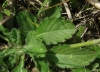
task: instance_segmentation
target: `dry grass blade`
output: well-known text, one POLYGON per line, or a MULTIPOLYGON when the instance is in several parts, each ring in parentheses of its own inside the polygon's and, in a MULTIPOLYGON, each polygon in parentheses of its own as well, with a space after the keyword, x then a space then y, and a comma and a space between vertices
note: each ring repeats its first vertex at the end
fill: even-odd
POLYGON ((86 1, 94 6, 99 9, 100 9, 100 2, 97 0, 86 0, 86 1))
POLYGON ((56 6, 58 6, 71 0, 65 0, 65 1, 54 5, 46 8, 43 10, 47 10, 56 6))
MULTIPOLYGON (((67 4, 68 3, 63 3, 67 14, 70 21, 71 19, 72 21, 72 16, 69 8, 67 4)), ((62 2, 65 2, 65 0, 62 0, 62 2)))
POLYGON ((0 25, 1 25, 11 18, 12 16, 13 18, 14 14, 10 16, 9 16, 4 19, 0 21, 0 25))

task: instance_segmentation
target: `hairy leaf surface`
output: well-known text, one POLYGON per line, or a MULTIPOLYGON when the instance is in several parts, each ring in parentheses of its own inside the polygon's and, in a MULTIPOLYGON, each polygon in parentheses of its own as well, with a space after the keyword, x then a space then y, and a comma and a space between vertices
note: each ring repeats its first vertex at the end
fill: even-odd
POLYGON ((67 39, 68 39, 72 37, 72 34, 76 33, 75 32, 75 26, 69 21, 65 20, 61 18, 51 17, 53 18, 45 18, 40 24, 40 26, 37 31, 38 35, 37 37, 39 37, 43 39, 45 41, 47 45, 52 44, 57 44, 59 42, 64 42, 66 38, 67 39))
POLYGON ((26 44, 24 49, 29 52, 38 53, 45 53, 46 52, 46 48, 40 39, 36 39, 36 38, 35 34, 36 35, 35 33, 37 32, 31 31, 28 33, 28 35, 26 39, 26 44))
POLYGON ((22 45, 22 43, 20 35, 20 31, 14 28, 13 28, 11 32, 9 33, 8 38, 9 39, 9 43, 14 45, 14 46, 18 47, 22 45))
POLYGON ((24 67, 24 57, 22 56, 18 66, 15 67, 12 72, 27 72, 27 71, 24 67))
POLYGON ((5 63, 4 63, 2 58, 1 57, 0 55, 0 72, 9 72, 7 67, 5 63))

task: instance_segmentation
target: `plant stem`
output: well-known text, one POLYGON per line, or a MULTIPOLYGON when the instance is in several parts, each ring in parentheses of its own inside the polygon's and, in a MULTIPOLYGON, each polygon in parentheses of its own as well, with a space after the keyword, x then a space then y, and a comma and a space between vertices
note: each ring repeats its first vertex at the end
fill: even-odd
POLYGON ((100 39, 96 39, 94 40, 93 40, 85 42, 74 44, 69 45, 72 47, 70 48, 73 48, 85 46, 94 45, 100 43, 100 39))
POLYGON ((8 42, 9 40, 5 37, 1 35, 0 36, 1 38, 8 42))
POLYGON ((40 14, 43 10, 43 9, 48 1, 49 0, 44 0, 44 1, 37 15, 39 16, 40 14))

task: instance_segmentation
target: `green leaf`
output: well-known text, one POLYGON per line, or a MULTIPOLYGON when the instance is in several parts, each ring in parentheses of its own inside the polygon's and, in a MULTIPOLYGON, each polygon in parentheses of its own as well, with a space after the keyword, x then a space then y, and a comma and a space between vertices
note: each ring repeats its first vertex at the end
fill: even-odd
POLYGON ((53 18, 46 18, 41 22, 39 27, 37 31, 38 35, 36 36, 39 37, 45 41, 47 45, 52 44, 57 44, 59 42, 64 42, 66 38, 67 39, 69 39, 73 36, 71 35, 75 33, 75 27, 72 23, 71 21, 65 20, 61 18, 51 17, 53 18))
POLYGON ((32 30, 34 30, 34 26, 38 26, 38 24, 36 24, 36 20, 34 16, 30 13, 26 11, 20 11, 17 15, 17 21, 19 24, 21 29, 21 33, 26 37, 27 33, 32 30))
POLYGON ((27 36, 26 40, 26 44, 24 48, 24 50, 28 51, 27 52, 40 53, 45 53, 47 51, 46 48, 40 39, 36 39, 36 32, 32 31, 30 31, 27 36))
POLYGON ((1 54, 3 54, 0 56, 5 57, 6 57, 6 56, 11 54, 15 52, 16 52, 16 50, 12 48, 6 48, 8 49, 4 49, 1 54))
POLYGON ((70 68, 76 68, 85 66, 90 64, 90 62, 94 61, 95 57, 96 59, 97 54, 93 51, 91 51, 87 49, 81 48, 83 49, 77 48, 71 48, 70 46, 64 45, 61 46, 61 45, 57 46, 56 46, 51 49, 47 54, 48 59, 56 64, 60 67, 65 68, 65 67, 70 68))
POLYGON ((5 8, 7 5, 9 1, 7 0, 5 0, 3 4, 2 3, 2 8, 5 8))
POLYGON ((6 29, 3 25, 0 25, 0 31, 5 35, 0 34, 0 37, 6 41, 9 42, 9 39, 5 36, 8 36, 10 31, 6 29))
POLYGON ((8 16, 10 16, 11 13, 10 10, 6 9, 5 8, 3 12, 8 16))
POLYGON ((46 58, 37 58, 35 61, 36 66, 39 70, 41 72, 49 72, 49 65, 46 58))
POLYGON ((9 43, 14 45, 15 47, 16 45, 16 48, 21 46, 22 44, 22 43, 20 35, 20 31, 14 28, 12 30, 7 36, 9 40, 9 43))
POLYGON ((98 56, 96 57, 99 58, 100 58, 100 44, 96 45, 92 45, 91 48, 95 50, 98 56))
POLYGON ((73 72, 92 72, 90 70, 83 68, 79 68, 72 71, 73 72))
POLYGON ((9 69, 13 69, 15 66, 19 61, 20 57, 20 53, 14 52, 16 53, 13 53, 4 58, 3 60, 6 64, 9 69), (9 57, 8 58, 8 56, 9 56, 9 57))
POLYGON ((14 54, 21 55, 23 52, 24 54, 24 52, 23 48, 16 48, 11 47, 4 49, 1 53, 2 58, 3 57, 7 57, 6 56, 16 53, 14 54))
POLYGON ((99 63, 95 63, 93 66, 91 71, 96 71, 97 67, 98 69, 100 65, 99 64, 99 63))
POLYGON ((9 72, 7 66, 6 65, 3 61, 0 55, 0 72, 9 72))
POLYGON ((41 72, 48 72, 49 68, 49 66, 47 62, 45 61, 39 61, 39 63, 41 67, 41 72))
POLYGON ((24 56, 25 55, 21 56, 21 59, 19 65, 14 68, 12 72, 27 72, 27 71, 24 67, 24 56))
POLYGON ((86 30, 85 26, 80 26, 78 29, 78 33, 75 35, 79 37, 84 33, 85 28, 86 30))
POLYGON ((0 31, 4 32, 2 31, 6 30, 1 24, 0 27, 0 31))
POLYGON ((0 31, 4 33, 4 34, 10 32, 2 25, 0 25, 0 31))

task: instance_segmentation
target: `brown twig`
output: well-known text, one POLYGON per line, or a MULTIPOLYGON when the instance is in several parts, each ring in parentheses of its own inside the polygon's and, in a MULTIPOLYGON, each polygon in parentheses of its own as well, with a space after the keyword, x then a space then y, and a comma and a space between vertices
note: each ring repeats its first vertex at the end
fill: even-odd
MULTIPOLYGON (((67 4, 68 3, 63 3, 64 6, 69 19, 70 20, 72 20, 72 16, 69 8, 67 4)), ((65 2, 65 0, 62 0, 62 2, 65 2)))
POLYGON ((65 1, 54 5, 46 8, 43 10, 47 10, 56 6, 58 6, 69 1, 70 0, 65 0, 65 1))
POLYGON ((4 19, 0 21, 0 25, 4 24, 4 23, 12 17, 15 15, 10 15, 12 16, 9 16, 4 19))

